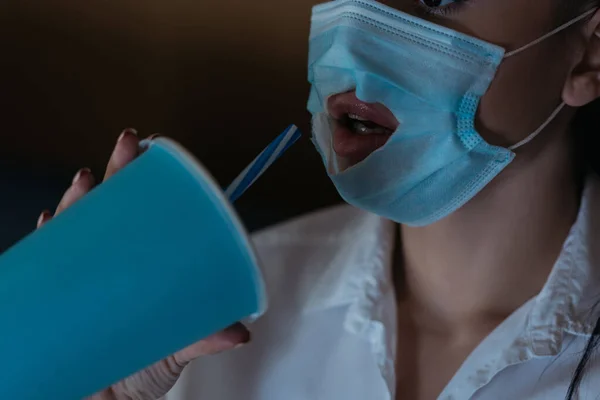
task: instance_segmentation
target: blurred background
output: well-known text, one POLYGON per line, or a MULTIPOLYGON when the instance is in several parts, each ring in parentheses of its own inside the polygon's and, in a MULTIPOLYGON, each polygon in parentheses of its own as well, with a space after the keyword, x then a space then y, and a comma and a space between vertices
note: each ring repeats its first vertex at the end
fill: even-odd
POLYGON ((310 10, 315 0, 267 0, 255 1, 229 0, 36 0, 3 0, 0 4, 0 114, 2 123, 0 164, 0 252, 32 230, 41 210, 54 208, 78 168, 88 166, 100 177, 118 134, 126 127, 135 127, 143 137, 156 132, 175 138, 196 154, 223 186, 235 177, 268 143, 290 123, 296 123, 304 133, 303 139, 275 164, 236 205, 250 230, 254 230, 302 213, 337 202, 338 198, 309 139, 309 114, 304 110, 309 87, 306 81, 306 60, 310 10))

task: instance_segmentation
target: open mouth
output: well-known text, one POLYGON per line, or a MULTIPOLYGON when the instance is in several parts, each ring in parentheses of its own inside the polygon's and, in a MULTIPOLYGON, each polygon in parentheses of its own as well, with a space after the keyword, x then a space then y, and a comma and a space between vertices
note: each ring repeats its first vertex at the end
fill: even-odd
POLYGON ((352 132, 358 135, 390 135, 394 132, 391 129, 384 127, 364 118, 359 115, 349 113, 344 115, 340 121, 341 125, 342 124, 352 132))
POLYGON ((354 91, 331 96, 328 100, 328 112, 335 122, 333 137, 333 149, 338 156, 347 159, 351 166, 362 161, 372 153, 384 145, 398 128, 399 123, 388 108, 379 103, 366 103, 358 100, 354 91))

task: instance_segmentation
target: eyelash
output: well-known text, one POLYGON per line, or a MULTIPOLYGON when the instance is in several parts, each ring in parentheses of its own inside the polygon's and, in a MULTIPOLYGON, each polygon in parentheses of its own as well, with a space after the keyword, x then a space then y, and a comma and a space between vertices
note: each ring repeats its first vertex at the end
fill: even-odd
POLYGON ((454 0, 454 2, 446 5, 434 7, 428 6, 422 2, 424 0, 415 0, 415 6, 422 12, 428 15, 443 16, 448 16, 459 11, 461 7, 465 5, 468 0, 454 0))

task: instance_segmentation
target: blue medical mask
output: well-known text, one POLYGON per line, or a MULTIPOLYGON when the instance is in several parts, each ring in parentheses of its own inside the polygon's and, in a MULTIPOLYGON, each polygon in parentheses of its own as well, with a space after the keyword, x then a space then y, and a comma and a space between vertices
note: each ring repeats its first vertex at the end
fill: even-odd
POLYGON ((339 0, 316 6, 313 10, 309 58, 309 80, 312 85, 308 107, 313 116, 313 140, 323 159, 331 179, 344 200, 355 206, 407 225, 420 226, 430 224, 452 213, 471 199, 515 158, 513 150, 529 142, 549 124, 565 105, 560 105, 542 126, 521 142, 509 148, 489 145, 475 130, 475 116, 481 98, 487 90, 502 60, 527 49, 590 14, 586 13, 522 48, 509 53, 497 46, 396 10, 371 0, 339 0), (330 95, 356 90, 356 97, 363 102, 384 104, 401 124, 385 145, 354 166, 344 167, 344 161, 334 154, 332 143, 333 123, 325 107, 330 95))

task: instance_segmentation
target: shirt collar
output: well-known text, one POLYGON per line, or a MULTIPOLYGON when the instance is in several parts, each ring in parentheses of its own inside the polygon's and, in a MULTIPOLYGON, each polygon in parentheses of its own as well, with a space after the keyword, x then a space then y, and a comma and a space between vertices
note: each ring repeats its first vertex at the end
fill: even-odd
MULTIPOLYGON (((395 236, 395 223, 348 205, 341 205, 319 211, 258 233, 253 236, 253 242, 262 258, 269 257, 273 254, 303 254, 300 258, 293 261, 306 271, 307 277, 302 276, 295 284, 300 286, 299 303, 304 314, 343 305, 360 304, 379 299, 380 293, 369 292, 368 286, 390 285, 387 275, 390 271, 391 257, 395 236)), ((370 307, 364 307, 365 312, 370 307)))
POLYGON ((578 216, 564 244, 563 248, 543 289, 535 299, 529 316, 528 329, 531 335, 533 352, 538 356, 555 354, 561 350, 564 333, 590 336, 600 313, 598 303, 600 299, 600 272, 597 266, 600 260, 600 188, 600 182, 595 175, 590 175, 586 183, 578 216), (536 341, 536 337, 545 338, 536 341), (553 340, 546 340, 549 336, 553 340))
MULTIPOLYGON (((321 232, 321 236, 311 236, 312 245, 317 247, 319 252, 313 261, 322 264, 314 269, 320 273, 312 279, 311 292, 307 294, 304 309, 306 313, 337 306, 352 304, 350 315, 357 313, 371 319, 373 311, 372 305, 378 302, 383 292, 393 288, 389 275, 391 271, 392 255, 395 237, 395 224, 373 214, 345 205, 330 210, 326 213, 314 215, 321 225, 328 227, 321 232)), ((355 324, 353 330, 359 331, 363 328, 355 324)))

